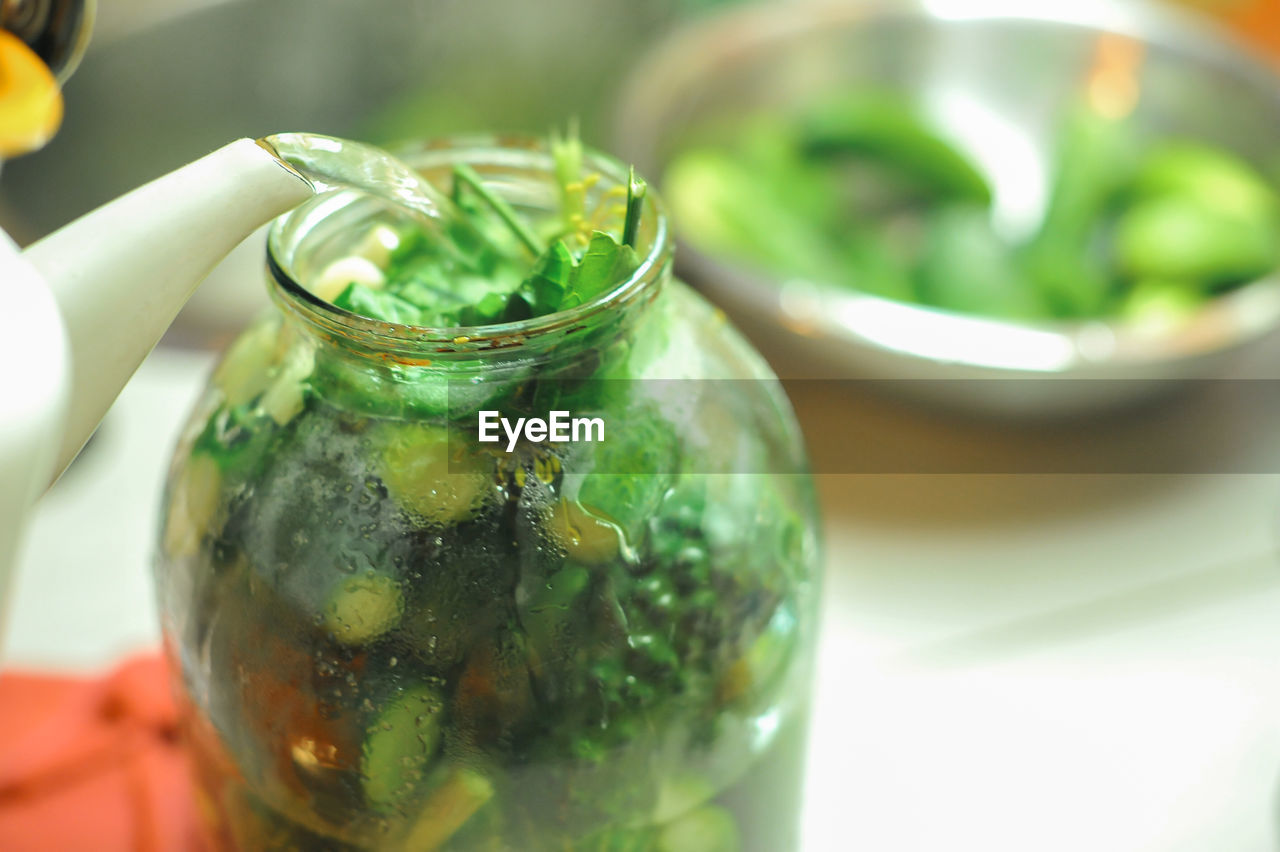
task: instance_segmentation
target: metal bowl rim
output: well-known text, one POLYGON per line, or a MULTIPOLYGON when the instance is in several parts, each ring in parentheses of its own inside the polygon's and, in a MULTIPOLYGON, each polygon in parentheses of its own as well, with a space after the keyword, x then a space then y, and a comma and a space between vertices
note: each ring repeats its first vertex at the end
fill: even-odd
MULTIPOLYGON (((648 155, 647 167, 657 168, 654 150, 626 151, 627 140, 657 138, 662 128, 652 120, 670 103, 661 93, 684 93, 683 80, 716 70, 727 57, 741 62, 755 52, 818 31, 896 19, 933 21, 943 24, 973 24, 1014 21, 1069 27, 1129 37, 1241 78, 1253 78, 1271 97, 1280 120, 1280 74, 1242 41, 1231 38, 1209 18, 1182 10, 1158 7, 1145 0, 1126 6, 1076 0, 1038 0, 1033 9, 1023 0, 866 0, 858 4, 820 0, 813 2, 745 7, 715 15, 672 34, 646 55, 624 84, 615 129, 625 153, 648 155)), ((900 355, 1001 371, 1058 374, 1103 367, 1138 367, 1187 360, 1244 345, 1280 326, 1280 270, 1213 299, 1189 319, 1158 335, 1121 319, 1021 322, 965 314, 852 292, 831 283, 801 282, 821 295, 821 308, 803 319, 808 337, 817 334, 863 346, 894 351, 900 355), (883 340, 855 330, 839 319, 861 314, 881 315, 888 310, 917 335, 942 331, 956 337, 948 355, 926 354, 911 347, 888 347, 883 340), (1037 364, 1016 364, 1003 357, 990 357, 990 335, 1024 340, 1027 333, 1036 335, 1054 355, 1037 364), (964 340, 983 345, 965 347, 964 340)), ((730 261, 713 258, 681 239, 678 253, 730 280, 717 287, 714 274, 705 276, 717 295, 780 321, 788 282, 730 261)))

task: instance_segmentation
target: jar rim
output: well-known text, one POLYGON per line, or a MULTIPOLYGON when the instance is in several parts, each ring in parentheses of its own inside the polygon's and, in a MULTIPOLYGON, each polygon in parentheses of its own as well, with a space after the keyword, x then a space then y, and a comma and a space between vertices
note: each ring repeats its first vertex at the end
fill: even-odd
MULTIPOLYGON (((643 200, 642 219, 653 217, 638 267, 609 290, 573 308, 518 321, 475 326, 435 327, 400 324, 370 318, 342 309, 314 294, 300 283, 280 259, 286 232, 299 225, 317 201, 348 190, 322 193, 272 222, 268 235, 265 259, 273 293, 286 309, 330 333, 377 349, 422 354, 426 349, 437 355, 513 348, 534 337, 541 339, 567 334, 592 325, 654 288, 672 262, 673 248, 666 211, 651 189, 643 200)), ((395 149, 395 154, 416 168, 465 162, 473 166, 517 166, 550 173, 554 167, 546 139, 529 135, 468 135, 442 137, 395 149)), ((600 174, 609 185, 626 186, 630 171, 617 158, 584 146, 583 166, 600 174)))

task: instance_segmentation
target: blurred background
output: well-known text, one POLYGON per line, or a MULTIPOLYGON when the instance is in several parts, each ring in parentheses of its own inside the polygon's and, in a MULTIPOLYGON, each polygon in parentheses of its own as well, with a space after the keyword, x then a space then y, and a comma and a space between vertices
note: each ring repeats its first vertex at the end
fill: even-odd
MULTIPOLYGON (((102 0, 93 42, 65 90, 66 120, 48 147, 3 165, 0 225, 22 243, 234 138, 298 129, 387 143, 462 131, 544 132, 576 115, 586 142, 635 160, 668 198, 681 242, 679 271, 737 320, 785 378, 813 454, 826 519, 827 587, 805 815, 805 850, 1267 850, 1280 848, 1280 397, 1275 392, 1280 306, 1280 0, 880 1, 740 3, 726 0, 102 0), (1045 299, 1029 306, 965 281, 1038 281, 1034 254, 1045 244, 1085 265, 1072 281, 1039 283, 1045 299), (804 186, 836 187, 849 172, 890 188, 833 224, 804 186), (716 177, 744 167, 761 176, 749 197, 730 195, 724 204, 761 213, 732 233, 714 232, 716 177), (867 273, 864 255, 805 265, 829 249, 806 237, 827 227, 897 251, 867 273), (873 122, 861 102, 824 125, 824 107, 849 91, 875 94, 873 122), (929 394, 833 379, 938 379, 929 394), (752 234, 790 233, 802 235, 763 254, 739 250, 752 234), (859 449, 928 464, 849 462, 859 449), (1208 447, 1223 451, 1199 467, 1167 461, 1208 447), (844 148, 833 166, 815 138, 844 148)), ((216 353, 267 302, 259 234, 217 269, 113 409, 84 455, 43 502, 18 571, 5 664, 88 672, 159 641, 148 572, 164 464, 216 353)))

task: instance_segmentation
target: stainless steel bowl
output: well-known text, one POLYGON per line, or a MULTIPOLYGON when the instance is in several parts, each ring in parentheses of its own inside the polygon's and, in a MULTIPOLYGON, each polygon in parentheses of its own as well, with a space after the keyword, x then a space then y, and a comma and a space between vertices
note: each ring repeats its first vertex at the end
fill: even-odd
MULTIPOLYGON (((634 72, 622 98, 616 134, 622 152, 655 177, 700 127, 856 85, 889 88, 911 97, 942 131, 987 171, 995 187, 997 225, 1014 232, 1037 220, 1045 200, 1056 133, 1066 110, 1082 96, 1103 40, 1124 39, 1141 50, 1135 78, 1141 94, 1132 119, 1154 133, 1195 138, 1226 147, 1268 171, 1280 169, 1280 75, 1201 19, 1141 3, 1041 0, 867 0, 834 4, 793 3, 746 9, 712 19, 664 41, 634 72)), ((1280 321, 1280 275, 1257 281, 1213 301, 1183 324, 1154 331, 1116 321, 1017 323, 968 316, 858 294, 820 282, 781 280, 681 243, 681 269, 769 349, 801 358, 779 366, 785 374, 943 380, 894 383, 950 404, 999 413, 1057 414, 1112 407, 1169 389, 1174 379, 1220 376, 1231 356, 1269 336, 1280 321), (1015 385, 947 379, 1026 379, 1015 385), (1055 383, 1050 379, 1123 380, 1055 383)))

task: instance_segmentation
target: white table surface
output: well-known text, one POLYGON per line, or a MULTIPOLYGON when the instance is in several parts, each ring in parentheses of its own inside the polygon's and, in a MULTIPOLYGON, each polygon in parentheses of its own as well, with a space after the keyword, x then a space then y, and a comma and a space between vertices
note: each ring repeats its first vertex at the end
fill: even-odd
MULTIPOLYGON (((1274 533, 1280 526, 1280 475, 1181 476, 822 476, 829 562, 805 819, 805 850, 980 850, 984 852, 1154 850, 1250 852, 1275 849, 1280 801, 1280 563, 1274 533)), ((91 671, 158 640, 148 569, 163 473, 174 437, 211 363, 207 354, 162 349, 152 356, 120 399, 89 452, 42 502, 19 566, 6 646, 8 665, 91 671)), ((837 440, 848 416, 878 416, 834 402, 804 416, 811 441, 837 440)), ((943 442, 946 424, 928 424, 943 442)))

